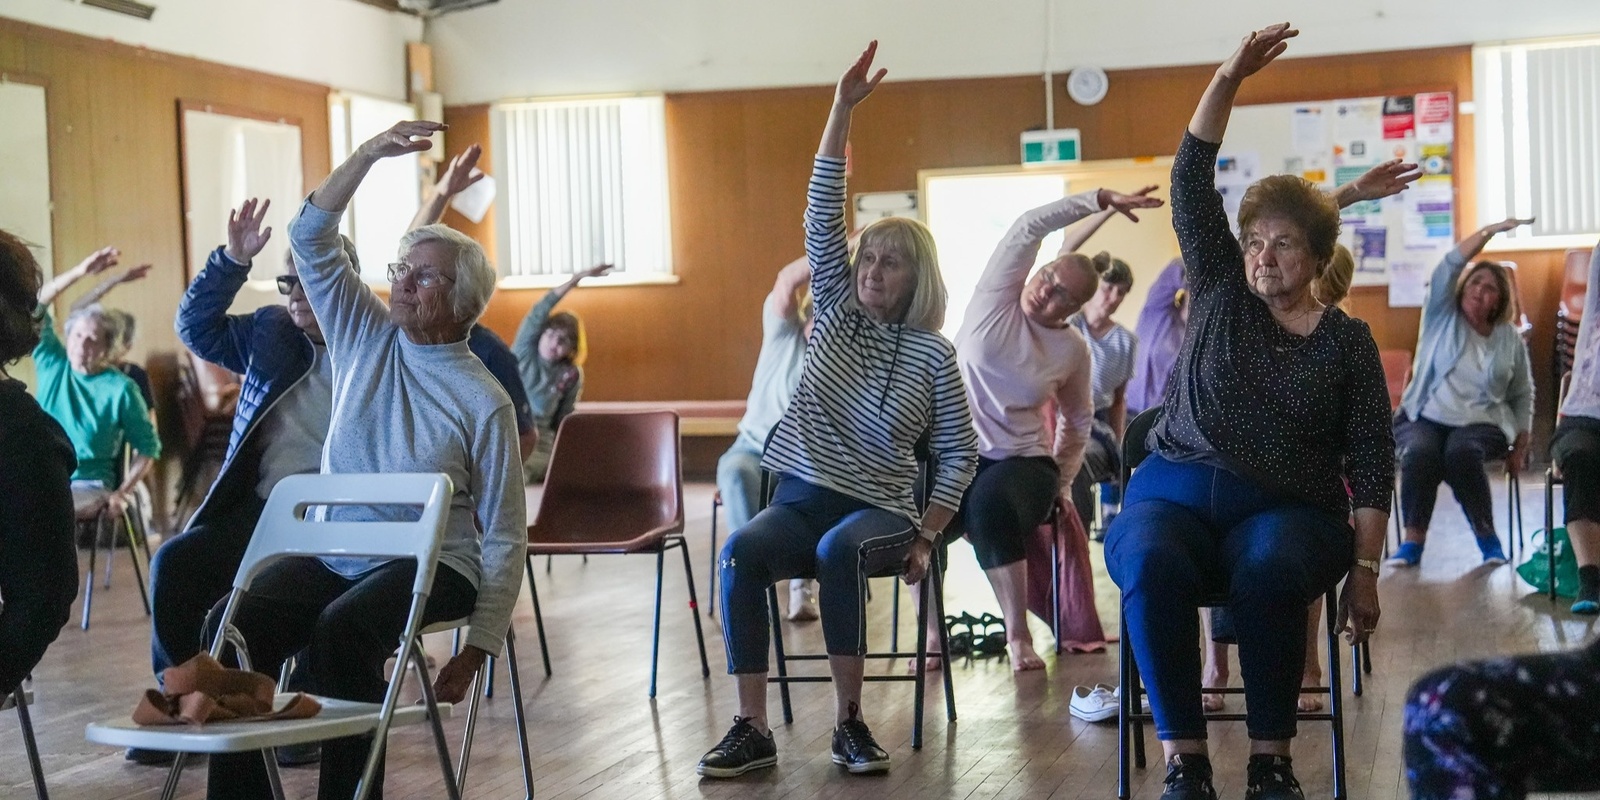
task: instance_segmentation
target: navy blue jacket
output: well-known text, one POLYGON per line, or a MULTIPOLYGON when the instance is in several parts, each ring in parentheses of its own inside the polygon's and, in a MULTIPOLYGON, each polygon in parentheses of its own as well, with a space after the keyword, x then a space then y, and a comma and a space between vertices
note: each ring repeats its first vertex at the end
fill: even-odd
MULTIPOLYGON (((175 326, 180 340, 199 357, 243 376, 225 461, 212 488, 191 519, 190 527, 207 523, 210 510, 235 507, 238 501, 254 496, 259 477, 259 448, 245 446, 261 419, 288 390, 305 376, 314 363, 314 347, 309 337, 295 325, 285 306, 269 305, 245 315, 230 315, 226 312, 248 277, 249 267, 236 264, 218 247, 208 258, 206 266, 188 287, 179 305, 175 326)), ((477 324, 469 334, 469 347, 483 361, 512 398, 520 434, 532 427, 531 409, 516 369, 515 357, 499 336, 477 324)))

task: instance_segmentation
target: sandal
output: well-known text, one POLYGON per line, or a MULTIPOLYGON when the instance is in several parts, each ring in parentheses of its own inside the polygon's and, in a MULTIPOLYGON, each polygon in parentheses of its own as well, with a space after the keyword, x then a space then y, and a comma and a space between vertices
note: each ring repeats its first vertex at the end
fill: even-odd
POLYGON ((949 656, 971 656, 974 638, 968 619, 975 623, 977 620, 964 613, 960 618, 948 615, 944 617, 949 651, 949 656))
POLYGON ((985 612, 976 621, 981 627, 981 635, 974 633, 974 652, 980 656, 1003 656, 1008 654, 1006 632, 1004 619, 985 612))

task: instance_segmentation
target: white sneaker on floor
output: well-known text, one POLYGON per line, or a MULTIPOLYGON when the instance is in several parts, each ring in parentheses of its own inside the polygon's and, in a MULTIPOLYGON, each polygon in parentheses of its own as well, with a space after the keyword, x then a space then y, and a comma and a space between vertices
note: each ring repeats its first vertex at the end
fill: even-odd
POLYGON ((1091 722, 1102 722, 1117 717, 1119 702, 1117 695, 1105 685, 1101 684, 1091 687, 1081 685, 1074 687, 1072 698, 1069 705, 1069 710, 1072 716, 1091 722))
POLYGON ((791 621, 809 621, 819 619, 819 614, 816 604, 812 581, 797 579, 790 582, 789 601, 787 619, 791 621))
MULTIPOLYGON (((1120 702, 1120 687, 1116 687, 1106 684, 1097 684, 1095 688, 1107 690, 1111 692, 1113 697, 1117 698, 1120 702)), ((1141 713, 1149 713, 1150 710, 1148 693, 1140 693, 1141 713)))

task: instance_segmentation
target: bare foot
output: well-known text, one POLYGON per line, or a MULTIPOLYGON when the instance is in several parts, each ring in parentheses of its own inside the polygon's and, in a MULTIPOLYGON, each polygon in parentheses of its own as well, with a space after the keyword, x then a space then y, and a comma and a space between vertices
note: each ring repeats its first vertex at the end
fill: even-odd
MULTIPOLYGON (((1207 713, 1214 713, 1223 711, 1226 706, 1225 694, 1208 692, 1202 694, 1202 710, 1207 713)), ((1213 670, 1208 670, 1205 674, 1202 683, 1204 689, 1226 688, 1230 676, 1225 672, 1213 670)))
MULTIPOLYGON (((943 659, 937 656, 930 656, 925 659, 925 669, 930 672, 943 669, 943 659)), ((915 674, 917 663, 915 657, 907 660, 907 672, 915 674)))
MULTIPOLYGON (((1324 704, 1320 694, 1301 694, 1297 701, 1297 707, 1300 712, 1315 712, 1323 710, 1324 704)), ((1304 671, 1302 682, 1303 687, 1322 686, 1322 675, 1320 669, 1304 671)))
POLYGON ((1018 639, 1008 642, 1008 650, 1011 658, 1013 671, 1019 672, 1044 669, 1046 665, 1042 658, 1035 651, 1031 640, 1018 639))

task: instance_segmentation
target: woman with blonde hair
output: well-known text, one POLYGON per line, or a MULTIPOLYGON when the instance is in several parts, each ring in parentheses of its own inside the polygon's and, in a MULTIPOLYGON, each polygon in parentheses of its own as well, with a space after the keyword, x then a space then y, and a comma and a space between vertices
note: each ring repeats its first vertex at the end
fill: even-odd
POLYGON ((1528 352, 1514 322, 1516 308, 1512 281, 1505 267, 1491 260, 1468 264, 1495 235, 1534 221, 1509 219, 1476 230, 1447 254, 1433 273, 1424 305, 1411 383, 1406 388, 1393 426, 1400 451, 1401 506, 1406 538, 1388 563, 1400 567, 1416 567, 1420 561, 1441 481, 1450 486, 1468 521, 1486 565, 1505 564, 1506 559, 1493 523, 1490 489, 1484 469, 1485 462, 1504 459, 1508 471, 1519 472, 1523 467, 1531 432, 1534 394, 1528 352))
POLYGON ((739 709, 731 730, 699 761, 698 774, 722 779, 776 764, 776 746, 767 722, 768 586, 779 580, 814 574, 819 581, 821 622, 836 698, 831 760, 853 774, 885 771, 890 759, 866 725, 860 707, 865 651, 865 576, 904 562, 904 580, 915 584, 926 575, 936 541, 957 510, 976 467, 976 441, 953 345, 940 334, 947 298, 931 233, 919 222, 894 217, 868 226, 852 259, 849 253, 844 212, 846 193, 844 153, 852 110, 876 88, 886 71, 871 72, 875 41, 841 77, 813 167, 805 219, 806 245, 815 313, 800 381, 767 446, 761 467, 779 475, 772 503, 730 536, 720 555, 722 621, 730 672, 735 675, 739 709), (932 489, 925 512, 919 512, 913 493, 919 470, 917 449, 924 439, 932 456, 932 489))

